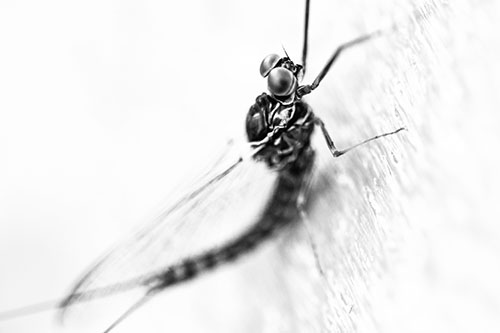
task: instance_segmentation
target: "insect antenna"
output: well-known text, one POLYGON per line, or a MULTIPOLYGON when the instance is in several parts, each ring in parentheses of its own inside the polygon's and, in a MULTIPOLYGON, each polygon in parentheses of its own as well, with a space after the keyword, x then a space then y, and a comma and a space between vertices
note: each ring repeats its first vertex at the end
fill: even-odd
POLYGON ((88 302, 95 299, 108 297, 118 293, 128 291, 145 285, 141 281, 145 279, 141 278, 128 281, 110 286, 98 288, 84 292, 75 292, 63 298, 49 300, 24 306, 6 311, 0 312, 0 321, 4 321, 48 311, 55 310, 61 310, 59 317, 61 323, 65 310, 69 307, 81 303, 88 302))
POLYGON ((133 304, 122 314, 107 328, 106 329, 103 333, 108 333, 112 330, 119 324, 125 320, 125 319, 142 306, 160 291, 159 289, 151 289, 145 294, 137 301, 133 304))
POLYGON ((290 58, 284 46, 285 45, 281 45, 284 52, 287 58, 290 59, 290 58))
POLYGON ((42 302, 29 305, 2 312, 0 312, 0 321, 5 321, 16 318, 30 315, 42 312, 53 310, 58 308, 61 301, 60 299, 51 300, 42 302))

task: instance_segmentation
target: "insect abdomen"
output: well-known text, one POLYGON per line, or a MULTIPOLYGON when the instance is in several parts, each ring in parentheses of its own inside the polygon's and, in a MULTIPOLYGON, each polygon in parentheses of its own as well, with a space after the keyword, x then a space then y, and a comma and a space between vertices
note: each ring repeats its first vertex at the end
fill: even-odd
POLYGON ((280 171, 271 199, 263 211, 258 221, 248 230, 235 239, 224 245, 184 260, 170 267, 163 273, 155 277, 152 288, 163 289, 169 286, 189 280, 204 272, 215 268, 223 264, 234 260, 249 252, 269 238, 279 229, 294 222, 299 215, 298 199, 313 162, 314 152, 310 148, 303 151, 300 157, 296 161, 280 171))

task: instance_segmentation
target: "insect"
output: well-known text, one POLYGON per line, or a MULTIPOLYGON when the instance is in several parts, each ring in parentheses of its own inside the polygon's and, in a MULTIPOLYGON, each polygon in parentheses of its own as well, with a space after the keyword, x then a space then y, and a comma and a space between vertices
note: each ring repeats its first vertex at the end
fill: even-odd
POLYGON ((314 131, 319 128, 333 157, 338 157, 359 146, 382 137, 398 133, 401 129, 375 136, 347 149, 337 149, 324 123, 303 99, 318 88, 332 66, 341 54, 350 48, 368 41, 382 32, 377 32, 359 37, 338 47, 311 84, 301 84, 302 79, 307 68, 309 15, 310 0, 306 0, 302 62, 296 64, 285 52, 284 56, 272 54, 264 58, 260 67, 260 73, 267 81, 269 92, 258 96, 248 112, 245 124, 250 150, 228 166, 207 179, 202 185, 185 195, 149 225, 131 238, 120 244, 92 265, 76 283, 66 297, 57 305, 63 315, 74 305, 97 298, 108 296, 135 288, 143 289, 143 295, 108 326, 105 332, 109 332, 143 304, 169 287, 187 281, 247 254, 281 230, 299 220, 303 213, 315 155, 310 141, 314 131), (253 162, 258 162, 260 169, 272 172, 274 186, 263 209, 254 218, 250 226, 240 231, 236 237, 229 237, 216 245, 192 249, 181 257, 165 259, 162 252, 177 245, 175 239, 180 232, 188 232, 184 228, 190 221, 200 219, 197 223, 203 223, 198 212, 202 209, 209 217, 213 211, 210 204, 220 193, 221 184, 225 183, 224 191, 244 190, 243 185, 237 185, 238 177, 249 167, 254 167, 253 162))

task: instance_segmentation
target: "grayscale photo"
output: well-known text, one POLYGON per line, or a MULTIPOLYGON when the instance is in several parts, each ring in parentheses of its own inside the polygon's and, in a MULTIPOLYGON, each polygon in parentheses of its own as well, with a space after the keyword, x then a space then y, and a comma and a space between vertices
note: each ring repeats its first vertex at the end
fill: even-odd
POLYGON ((407 332, 492 333, 500 331, 500 107, 500 2, 493 0, 382 0, 130 1, 17 1, 0 1, 0 333, 94 333, 169 332, 396 333, 407 332))

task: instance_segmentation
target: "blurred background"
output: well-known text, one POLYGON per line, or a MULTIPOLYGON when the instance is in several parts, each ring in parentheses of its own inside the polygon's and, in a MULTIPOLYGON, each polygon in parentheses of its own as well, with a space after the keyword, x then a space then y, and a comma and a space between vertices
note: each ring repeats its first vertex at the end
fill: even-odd
MULTIPOLYGON (((499 156, 495 152, 500 141, 500 64, 500 47, 497 34, 500 5, 494 0, 420 1, 339 1, 311 0, 309 66, 305 81, 310 83, 336 46, 359 35, 396 24, 396 30, 344 54, 308 102, 325 121, 338 147, 346 147, 371 136, 405 126, 409 132, 368 145, 333 161, 319 135, 313 142, 318 152, 318 167, 308 209, 308 220, 270 242, 240 262, 163 293, 119 326, 115 332, 497 332, 500 328, 500 255, 499 156)), ((70 1, 0 1, 0 311, 61 297, 89 263, 145 219, 183 179, 193 176, 232 138, 242 138, 247 109, 267 86, 257 71, 263 56, 282 52, 282 44, 294 60, 300 60, 305 1, 230 1, 226 0, 178 2, 146 1, 70 1)), ((60 327, 51 311, 0 323, 0 332, 99 332, 90 321, 80 320, 60 327)))

